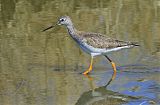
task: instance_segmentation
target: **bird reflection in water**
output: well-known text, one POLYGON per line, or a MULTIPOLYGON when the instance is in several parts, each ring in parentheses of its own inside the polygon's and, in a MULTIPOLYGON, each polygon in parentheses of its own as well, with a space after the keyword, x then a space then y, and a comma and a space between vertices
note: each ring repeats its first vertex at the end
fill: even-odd
MULTIPOLYGON (((96 85, 94 84, 94 78, 91 75, 85 74, 84 76, 88 78, 90 86, 93 92, 96 87, 96 85)), ((110 80, 106 83, 106 85, 104 85, 103 87, 106 87, 109 86, 112 81, 115 80, 113 79, 113 76, 110 78, 110 80)), ((113 74, 114 75, 114 74, 113 74)))
POLYGON ((136 97, 134 97, 121 94, 120 93, 109 90, 106 89, 107 86, 110 85, 113 79, 113 75, 111 78, 109 81, 109 82, 106 83, 106 85, 98 87, 94 82, 94 77, 93 77, 90 75, 84 75, 84 77, 86 77, 89 81, 89 85, 91 89, 91 90, 84 92, 77 101, 75 105, 100 105, 98 104, 105 105, 112 105, 123 104, 129 102, 129 100, 135 99, 139 99, 136 97))

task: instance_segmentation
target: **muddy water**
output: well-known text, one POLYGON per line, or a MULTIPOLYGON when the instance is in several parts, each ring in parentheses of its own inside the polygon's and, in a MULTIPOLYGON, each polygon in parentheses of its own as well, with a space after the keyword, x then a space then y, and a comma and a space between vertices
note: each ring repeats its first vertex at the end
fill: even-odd
POLYGON ((87 0, 78 1, 70 0, 66 1, 60 0, 40 0, 36 1, 28 0, 2 0, 0 3, 0 69, 0 105, 118 105, 116 104, 125 105, 139 105, 137 104, 146 105, 150 104, 156 105, 160 104, 159 99, 160 101, 160 1, 158 0, 108 0, 94 0, 87 0), (90 56, 82 51, 69 36, 65 28, 61 26, 46 32, 40 32, 45 28, 55 23, 58 17, 64 15, 69 15, 72 19, 77 29, 85 31, 89 31, 98 32, 118 39, 138 42, 141 46, 140 47, 107 54, 109 57, 116 62, 118 71, 116 79, 106 86, 107 82, 110 80, 112 73, 112 69, 110 64, 105 58, 100 56, 94 59, 94 71, 88 76, 84 76, 80 73, 87 69, 89 64, 90 56))

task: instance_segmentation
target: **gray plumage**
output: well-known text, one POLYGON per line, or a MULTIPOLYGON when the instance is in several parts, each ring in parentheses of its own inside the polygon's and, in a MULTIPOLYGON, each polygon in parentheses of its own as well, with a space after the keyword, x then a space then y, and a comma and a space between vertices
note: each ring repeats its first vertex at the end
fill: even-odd
POLYGON ((98 33, 86 32, 79 32, 81 31, 77 32, 77 36, 81 38, 79 39, 83 39, 82 41, 87 43, 87 44, 96 48, 104 48, 108 49, 120 47, 127 46, 138 46, 138 44, 133 42, 128 42, 119 40, 112 38, 109 37, 98 33))

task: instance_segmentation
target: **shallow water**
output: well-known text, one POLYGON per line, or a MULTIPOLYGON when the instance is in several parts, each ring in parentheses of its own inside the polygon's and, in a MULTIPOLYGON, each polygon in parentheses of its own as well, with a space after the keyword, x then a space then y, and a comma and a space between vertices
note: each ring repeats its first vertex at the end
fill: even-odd
POLYGON ((78 1, 70 0, 66 1, 60 0, 40 0, 36 1, 28 0, 3 0, 0 3, 0 56, 0 105, 118 105, 160 105, 160 24, 160 0, 106 0, 87 0, 78 1), (88 77, 81 74, 89 65, 90 56, 82 51, 69 36, 65 28, 60 26, 45 32, 40 32, 45 28, 55 23, 56 23, 58 17, 64 15, 69 15, 72 19, 77 29, 85 31, 89 31, 98 32, 118 39, 138 42, 142 46, 111 53, 107 55, 117 64, 117 78, 108 85, 107 84, 112 75, 112 69, 110 64, 105 57, 98 56, 94 60, 94 70, 88 77))

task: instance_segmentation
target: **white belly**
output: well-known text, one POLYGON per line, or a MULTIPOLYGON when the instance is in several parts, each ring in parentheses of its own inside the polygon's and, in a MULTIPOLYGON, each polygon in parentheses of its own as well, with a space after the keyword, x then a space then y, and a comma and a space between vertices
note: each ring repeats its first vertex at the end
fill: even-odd
POLYGON ((125 46, 114 48, 109 49, 103 48, 95 48, 85 43, 81 43, 80 46, 84 51, 94 56, 101 55, 103 54, 104 55, 109 52, 120 50, 125 48, 129 48, 133 46, 125 46))

